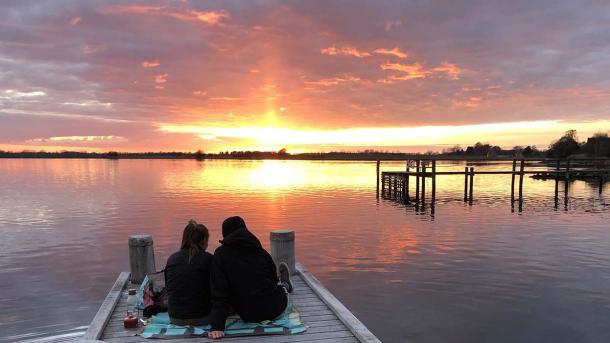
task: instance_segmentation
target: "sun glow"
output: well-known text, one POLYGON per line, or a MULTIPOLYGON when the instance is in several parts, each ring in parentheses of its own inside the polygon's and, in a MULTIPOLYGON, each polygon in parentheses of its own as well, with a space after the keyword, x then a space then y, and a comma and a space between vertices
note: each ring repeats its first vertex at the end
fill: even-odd
POLYGON ((457 144, 473 144, 477 141, 488 142, 499 145, 533 144, 544 145, 557 138, 566 130, 575 129, 584 134, 596 132, 601 127, 610 127, 610 121, 603 121, 584 123, 569 123, 558 121, 533 121, 531 122, 516 122, 453 126, 390 127, 373 128, 375 127, 323 130, 310 130, 275 127, 209 127, 186 125, 161 125, 158 130, 174 133, 190 133, 198 135, 203 140, 215 140, 220 142, 227 139, 248 141, 248 145, 277 148, 282 147, 310 147, 311 151, 323 146, 347 147, 352 146, 375 146, 390 147, 457 144))

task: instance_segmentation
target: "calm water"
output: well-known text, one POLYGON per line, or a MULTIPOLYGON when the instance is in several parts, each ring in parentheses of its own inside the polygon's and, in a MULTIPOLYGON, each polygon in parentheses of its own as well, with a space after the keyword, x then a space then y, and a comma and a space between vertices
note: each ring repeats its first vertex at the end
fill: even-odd
MULTIPOLYGON (((575 181, 571 186, 569 207, 554 209, 553 182, 526 179, 524 212, 512 213, 509 202, 510 176, 475 177, 475 202, 472 207, 461 202, 463 178, 448 176, 439 179, 435 217, 385 200, 375 200, 375 163, 345 162, 259 161, 127 160, 40 160, 0 159, 0 341, 49 341, 70 340, 82 334, 120 270, 127 270, 127 235, 138 233, 152 233, 159 268, 178 246, 183 228, 190 217, 206 224, 212 232, 211 250, 218 245, 220 223, 228 216, 241 215, 267 247, 269 230, 287 228, 297 230, 297 257, 384 342, 609 342, 610 338, 610 189, 607 184, 602 195, 598 195, 597 186, 575 181)), ((510 169, 506 164, 477 165, 475 169, 510 169)), ((463 170, 464 164, 440 165, 441 170, 463 170)), ((384 169, 402 169, 401 164, 385 164, 384 169)))

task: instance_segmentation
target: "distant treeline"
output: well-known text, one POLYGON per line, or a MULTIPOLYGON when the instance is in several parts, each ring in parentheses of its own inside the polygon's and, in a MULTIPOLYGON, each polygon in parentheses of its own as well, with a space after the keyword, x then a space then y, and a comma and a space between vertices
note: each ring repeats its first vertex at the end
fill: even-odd
POLYGON ((10 152, 0 150, 0 158, 99 158, 116 159, 120 158, 133 159, 158 158, 175 159, 282 159, 307 160, 397 160, 431 157, 453 158, 458 159, 512 158, 516 157, 537 158, 594 157, 610 157, 610 139, 607 133, 598 133, 589 138, 584 142, 579 142, 575 130, 569 130, 562 137, 551 143, 548 150, 540 150, 535 146, 516 146, 510 149, 506 149, 486 143, 479 142, 465 149, 457 145, 439 152, 429 151, 425 153, 405 153, 374 150, 370 149, 358 152, 335 152, 290 154, 284 149, 277 151, 228 151, 217 153, 205 153, 202 149, 195 152, 157 152, 129 153, 112 151, 103 153, 68 151, 56 152, 34 151, 10 152))

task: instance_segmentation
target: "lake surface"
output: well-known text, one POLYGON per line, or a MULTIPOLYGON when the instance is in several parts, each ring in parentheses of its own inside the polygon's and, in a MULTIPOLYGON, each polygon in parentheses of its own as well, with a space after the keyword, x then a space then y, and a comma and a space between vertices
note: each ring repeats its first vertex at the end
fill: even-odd
MULTIPOLYGON (((158 270, 163 267, 168 256, 178 248, 184 226, 191 217, 207 225, 211 232, 210 250, 218 246, 221 222, 228 216, 241 215, 267 248, 270 230, 288 228, 296 230, 297 259, 305 265, 384 342, 610 342, 610 185, 599 195, 597 185, 579 181, 571 183, 568 206, 553 206, 554 182, 525 179, 523 213, 510 211, 510 176, 476 176, 473 206, 462 203, 463 177, 455 176, 438 177, 435 215, 375 197, 375 162, 136 160, 0 159, 0 341, 52 342, 73 340, 83 333, 119 272, 128 269, 127 236, 145 232, 153 235, 158 270)), ((510 170, 509 164, 475 164, 476 170, 510 170)), ((463 170, 464 164, 439 164, 438 170, 463 170)), ((383 163, 382 170, 403 170, 402 163, 383 163)))

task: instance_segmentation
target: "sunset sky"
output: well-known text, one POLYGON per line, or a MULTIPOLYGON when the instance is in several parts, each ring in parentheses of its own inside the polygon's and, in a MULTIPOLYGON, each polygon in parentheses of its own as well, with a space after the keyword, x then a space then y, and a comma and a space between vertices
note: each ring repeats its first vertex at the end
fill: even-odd
POLYGON ((537 1, 187 1, 12 1, 0 1, 0 150, 171 151, 277 150, 286 147, 289 152, 376 149, 399 151, 439 150, 457 144, 464 146, 480 141, 507 147, 533 144, 544 147, 568 129, 577 129, 581 140, 596 132, 610 130, 610 1, 537 1))

